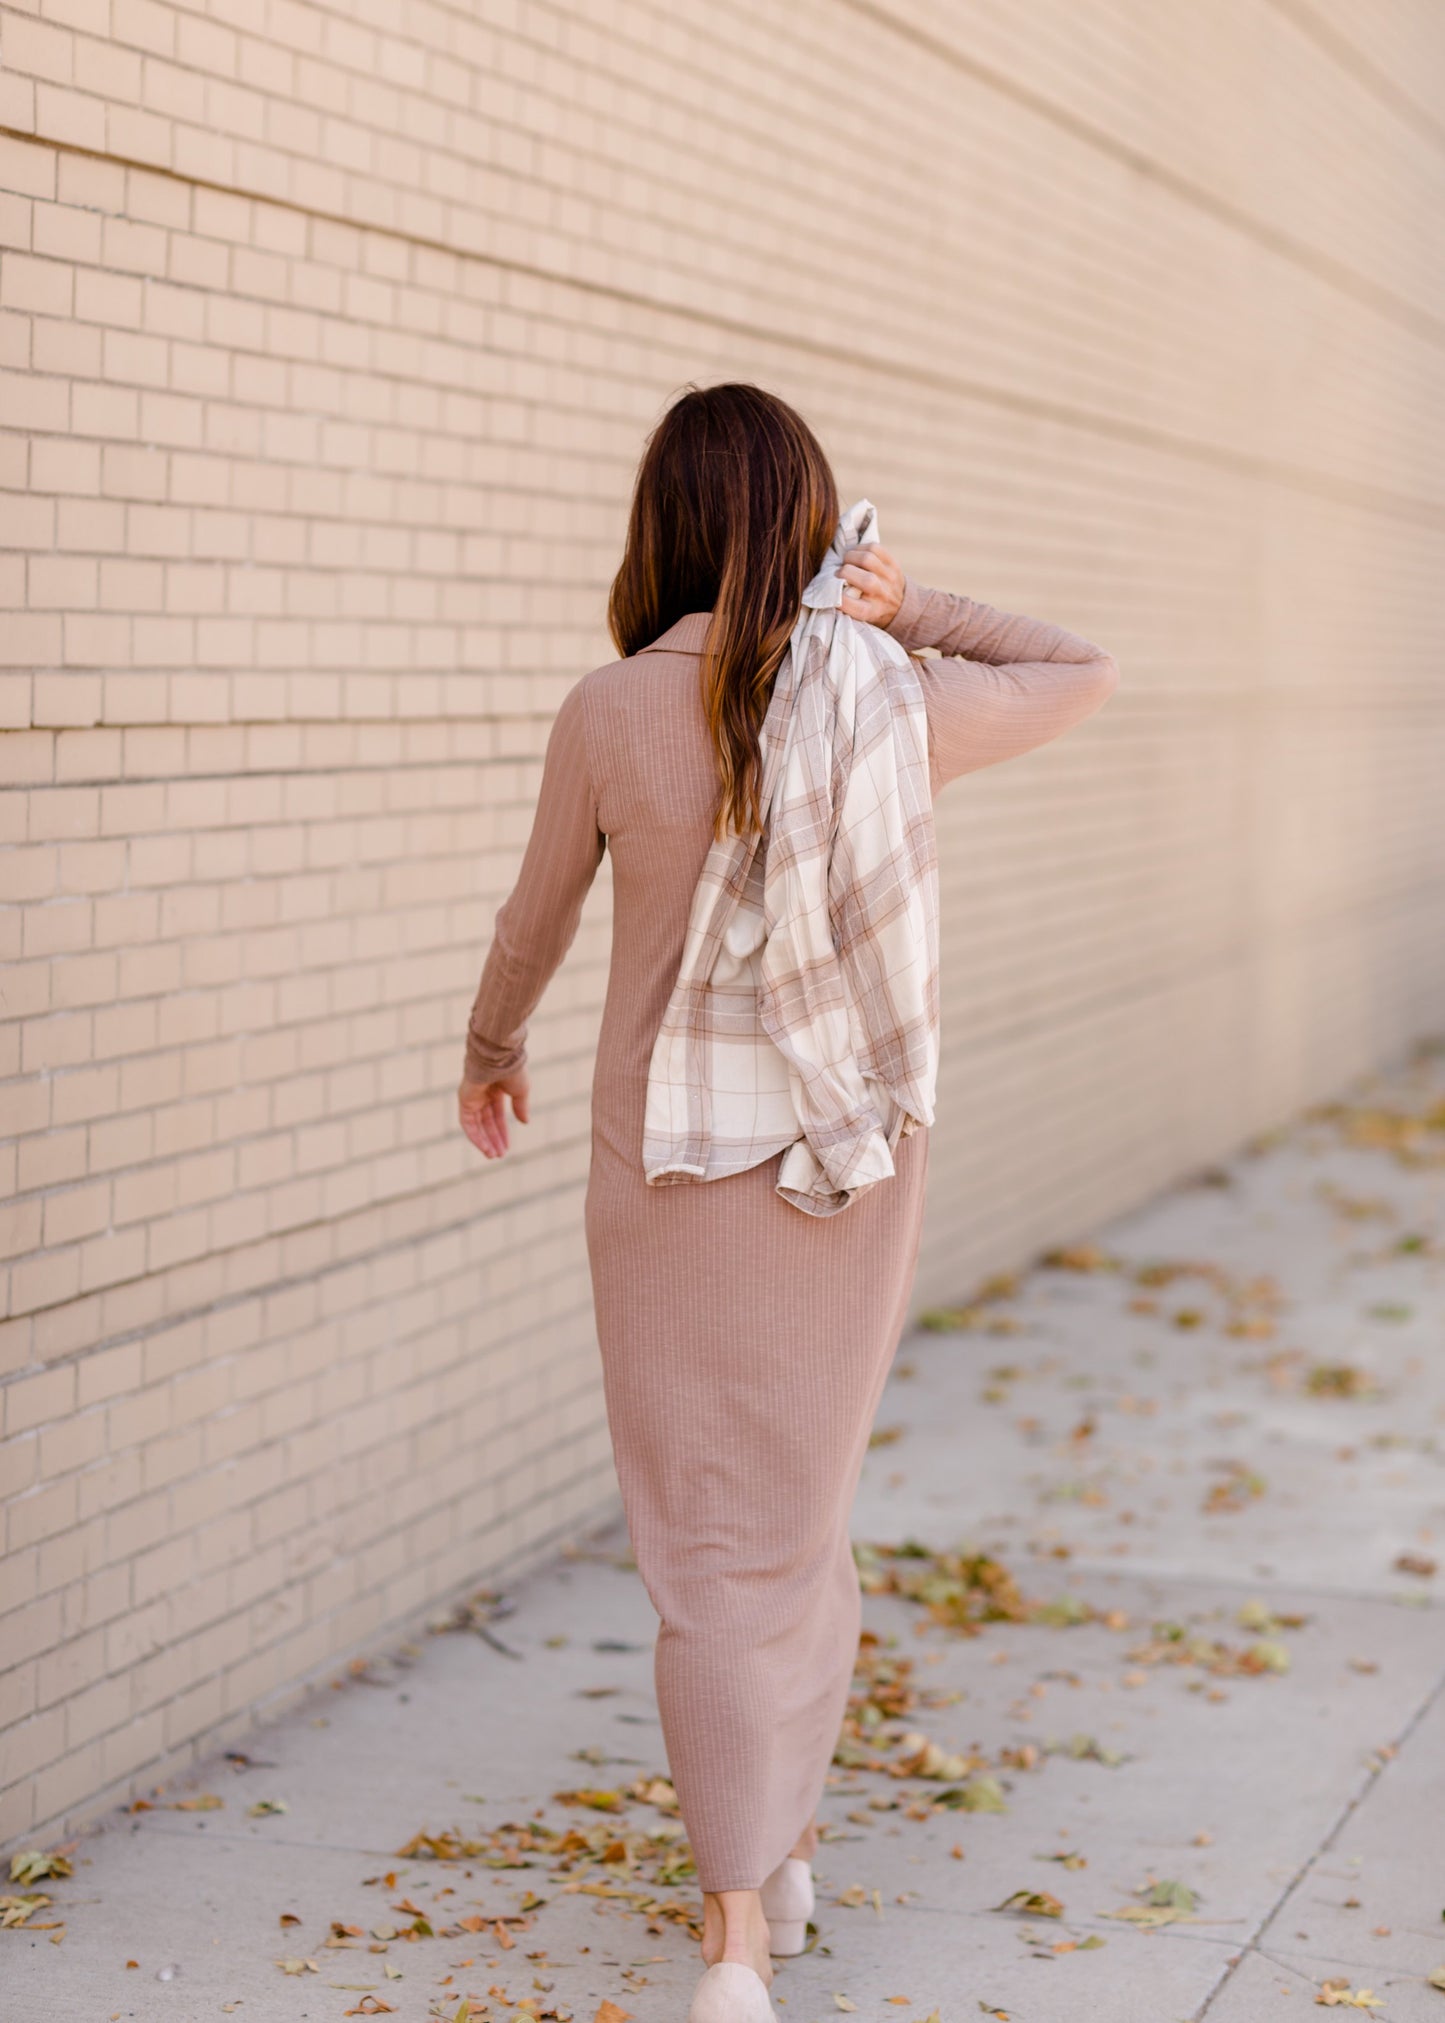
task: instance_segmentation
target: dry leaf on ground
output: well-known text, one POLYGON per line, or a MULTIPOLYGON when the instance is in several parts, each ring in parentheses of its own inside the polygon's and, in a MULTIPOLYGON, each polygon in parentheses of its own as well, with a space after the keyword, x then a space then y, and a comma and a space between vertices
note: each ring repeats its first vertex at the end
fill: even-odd
POLYGON ((994 1907, 996 1911, 1058 1919, 1064 1916, 1064 1906, 1060 1900, 1049 1893, 1021 1889, 1014 1892, 1000 1904, 994 1907))
POLYGON ((9 1880, 26 1885, 49 1879, 59 1879, 73 1876, 73 1867, 67 1856, 67 1849, 58 1848, 43 1852, 34 1848, 18 1852, 10 1858, 9 1880))
POLYGON ((0 1928, 22 1928, 36 1911, 49 1907, 53 1899, 42 1893, 28 1893, 21 1895, 0 1895, 0 1928))

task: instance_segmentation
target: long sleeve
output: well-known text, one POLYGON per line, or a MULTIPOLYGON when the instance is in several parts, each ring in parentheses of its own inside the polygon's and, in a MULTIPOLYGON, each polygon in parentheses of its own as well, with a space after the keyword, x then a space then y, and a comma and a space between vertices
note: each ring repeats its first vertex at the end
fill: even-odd
POLYGON ((930 766, 933 793, 957 776, 1024 753, 1059 736, 1098 710, 1118 686, 1119 670, 1111 655, 1081 637, 1045 622, 1002 612, 967 597, 925 587, 908 577, 901 607, 886 629, 915 657, 924 647, 935 647, 942 658, 917 658, 929 720, 930 766))
POLYGON ((575 936, 584 899, 603 855, 606 839, 599 827, 587 751, 585 700, 580 683, 564 699, 549 734, 536 812, 516 884, 496 915, 493 937, 469 1019, 463 1075, 471 1082, 486 1082, 514 1072, 524 1062, 527 1021, 575 936))

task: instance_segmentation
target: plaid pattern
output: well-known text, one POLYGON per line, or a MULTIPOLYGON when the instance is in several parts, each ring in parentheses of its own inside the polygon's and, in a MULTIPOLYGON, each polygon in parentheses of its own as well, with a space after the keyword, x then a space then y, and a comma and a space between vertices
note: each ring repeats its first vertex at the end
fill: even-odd
POLYGON ((849 548, 878 541, 876 511, 865 498, 843 515, 822 568, 811 583, 778 671, 761 736, 763 836, 715 839, 695 890, 678 977, 651 1053, 642 1160, 649 1185, 704 1181, 739 1173, 783 1151, 776 1191, 806 1214, 830 1216, 892 1172, 898 1136, 933 1122, 938 1048, 938 890, 924 697, 908 654, 886 632, 843 615, 840 561, 849 548))

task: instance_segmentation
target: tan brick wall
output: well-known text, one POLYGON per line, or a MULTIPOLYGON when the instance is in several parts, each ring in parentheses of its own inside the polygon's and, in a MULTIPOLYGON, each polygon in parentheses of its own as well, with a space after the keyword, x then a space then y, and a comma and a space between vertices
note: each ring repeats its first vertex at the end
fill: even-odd
POLYGON ((946 802, 946 1063, 920 1296, 943 1296, 1222 1150, 1438 1024, 1445 827, 1440 560, 1445 436, 1445 18, 1430 0, 1220 0, 1209 8, 891 0, 563 0, 26 0, 0 6, 0 504, 4 1193, 0 1840, 40 1832, 152 1780, 453 1589, 581 1524, 612 1496, 581 1233, 590 1061, 607 955, 606 873, 535 1028, 536 1118, 503 1168, 483 1168, 453 1126, 461 1031, 491 921, 525 840, 548 721, 576 674, 609 655, 601 614, 642 434, 685 380, 753 376, 800 403, 917 576, 1076 627, 1117 653, 1126 683, 1107 714, 1070 741, 951 789, 946 802))

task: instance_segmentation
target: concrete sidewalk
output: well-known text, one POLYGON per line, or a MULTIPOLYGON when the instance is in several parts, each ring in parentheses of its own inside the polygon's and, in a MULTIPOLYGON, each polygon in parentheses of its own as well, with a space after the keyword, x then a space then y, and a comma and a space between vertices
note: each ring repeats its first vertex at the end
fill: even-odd
MULTIPOLYGON (((1445 1642, 1433 1563, 1445 1529, 1445 1066, 1437 1057, 1147 1207, 905 1342, 882 1409, 855 1518, 872 1632, 825 1814, 815 1950, 779 1968, 773 1994, 785 2023, 865 2018, 1247 2023, 1336 2005, 1402 2023, 1445 2023, 1445 1997, 1426 1978, 1445 1965, 1445 1642)), ((503 1605, 374 1662, 257 1737, 246 1762, 219 1762, 79 1841, 70 1878, 5 1886, 51 1897, 0 1939, 5 2019, 288 2022, 390 2013, 407 2023, 462 2016, 681 2023, 698 1968, 686 1921, 695 1913, 650 1690, 652 1615, 619 1533, 520 1582, 503 1605)))

